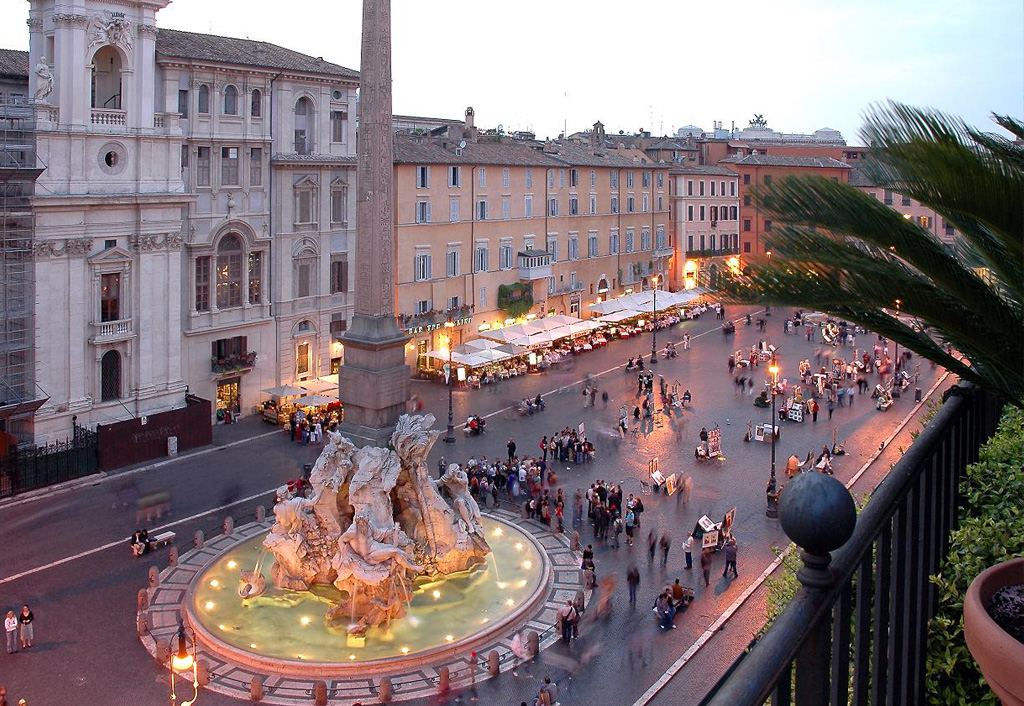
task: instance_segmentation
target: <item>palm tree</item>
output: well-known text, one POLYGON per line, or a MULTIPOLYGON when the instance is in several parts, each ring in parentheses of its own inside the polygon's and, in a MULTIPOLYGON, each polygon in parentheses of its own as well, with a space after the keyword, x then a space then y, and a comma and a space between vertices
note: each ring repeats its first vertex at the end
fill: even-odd
POLYGON ((723 287, 728 300, 813 308, 873 330, 1018 406, 1024 406, 1024 319, 1021 312, 1024 283, 1024 122, 995 114, 994 121, 1018 139, 1014 141, 973 129, 958 119, 935 111, 893 103, 873 109, 860 135, 872 149, 864 168, 879 187, 908 196, 932 208, 961 234, 952 247, 866 193, 822 177, 790 177, 754 191, 756 200, 782 225, 768 242, 773 258, 751 262, 742 276, 726 281, 723 287))

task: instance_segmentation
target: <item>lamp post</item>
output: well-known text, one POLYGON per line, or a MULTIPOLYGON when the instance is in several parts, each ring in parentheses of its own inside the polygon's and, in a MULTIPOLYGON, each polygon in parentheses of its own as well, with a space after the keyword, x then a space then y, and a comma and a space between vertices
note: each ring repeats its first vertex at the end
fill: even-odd
MULTIPOLYGON (((448 418, 446 436, 443 438, 445 443, 455 443, 453 416, 453 386, 452 351, 453 336, 449 333, 444 335, 447 341, 448 353, 448 361, 446 375, 446 380, 448 387, 448 418)), ((455 325, 453 321, 449 320, 444 323, 445 329, 452 329, 455 325)))
POLYGON ((776 435, 775 431, 777 421, 775 400, 777 391, 778 377, 780 370, 773 355, 768 371, 771 375, 771 457, 770 476, 767 486, 766 518, 778 518, 778 497, 776 477, 776 435))
POLYGON ((658 290, 657 287, 659 278, 657 274, 652 276, 653 292, 652 308, 653 312, 652 318, 653 320, 652 347, 651 352, 651 364, 655 366, 658 362, 656 346, 656 339, 658 318, 656 304, 656 294, 658 290))
MULTIPOLYGON (((894 373, 899 371, 900 367, 898 345, 898 341, 894 340, 894 373)), ((896 313, 896 318, 899 322, 900 310, 902 300, 897 298, 895 301, 896 313)))
POLYGON ((195 703, 198 696, 198 661, 196 657, 196 638, 194 630, 179 622, 179 627, 175 635, 171 640, 168 647, 171 674, 170 679, 171 695, 170 699, 172 706, 177 705, 176 682, 176 672, 180 671, 185 672, 191 671, 194 694, 191 700, 182 700, 180 706, 190 706, 195 703))

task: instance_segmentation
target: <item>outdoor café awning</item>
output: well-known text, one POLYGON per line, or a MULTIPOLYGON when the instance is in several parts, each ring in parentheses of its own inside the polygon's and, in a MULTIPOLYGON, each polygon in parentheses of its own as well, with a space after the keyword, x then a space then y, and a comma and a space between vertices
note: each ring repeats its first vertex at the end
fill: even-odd
POLYGON ((318 393, 330 390, 334 390, 337 388, 337 384, 332 384, 332 383, 317 379, 310 380, 302 381, 298 384, 303 388, 303 392, 309 392, 318 393))
POLYGON ((306 394, 307 390, 290 385, 284 385, 263 390, 261 391, 272 396, 281 398, 302 395, 306 394))
POLYGON ((608 324, 621 322, 628 319, 637 318, 644 315, 640 312, 631 310, 621 310, 603 316, 599 318, 599 322, 608 324))
POLYGON ((323 395, 313 394, 315 395, 309 395, 293 400, 293 404, 300 407, 319 406, 327 405, 338 401, 337 397, 331 397, 323 395))

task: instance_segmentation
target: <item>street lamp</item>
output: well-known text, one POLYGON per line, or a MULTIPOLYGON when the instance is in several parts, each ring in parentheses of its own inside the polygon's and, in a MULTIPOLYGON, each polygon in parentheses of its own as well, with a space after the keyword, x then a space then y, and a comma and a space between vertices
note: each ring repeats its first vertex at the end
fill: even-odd
MULTIPOLYGON (((894 340, 894 371, 898 371, 900 367, 898 345, 898 341, 894 340)), ((896 313, 896 318, 899 322, 900 310, 902 300, 897 298, 895 301, 896 313)))
POLYGON ((777 391, 778 377, 780 370, 773 355, 768 371, 771 377, 771 456, 770 477, 767 486, 767 494, 766 517, 774 519, 778 517, 778 497, 776 477, 776 453, 775 449, 776 441, 776 411, 775 400, 777 391))
POLYGON ((196 657, 196 638, 194 630, 179 622, 179 627, 168 646, 171 673, 170 680, 172 706, 178 703, 175 683, 177 671, 187 672, 191 669, 194 694, 190 700, 182 700, 180 706, 190 706, 195 703, 198 696, 198 661, 196 657))
MULTIPOLYGON (((448 355, 448 360, 446 374, 446 380, 448 388, 448 419, 446 436, 444 438, 444 443, 453 443, 456 441, 454 433, 453 412, 453 388, 452 349, 453 338, 451 334, 442 334, 447 341, 448 355)), ((453 321, 449 320, 444 323, 445 329, 452 329, 455 325, 453 321)))
POLYGON ((651 279, 653 286, 653 299, 652 304, 653 316, 652 316, 654 327, 652 337, 651 364, 654 365, 658 363, 656 344, 656 338, 658 318, 656 304, 656 294, 658 290, 657 287, 659 278, 658 275, 653 275, 651 279))

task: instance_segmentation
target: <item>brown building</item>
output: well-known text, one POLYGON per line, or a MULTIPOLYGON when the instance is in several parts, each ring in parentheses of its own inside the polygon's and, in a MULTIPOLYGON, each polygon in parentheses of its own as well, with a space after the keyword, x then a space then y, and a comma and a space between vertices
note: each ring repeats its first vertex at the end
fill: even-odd
POLYGON ((678 271, 674 273, 674 279, 683 289, 697 286, 715 286, 718 274, 726 267, 728 258, 740 253, 739 222, 739 175, 723 166, 687 166, 672 168, 671 176, 672 227, 678 255, 674 261, 678 271))

